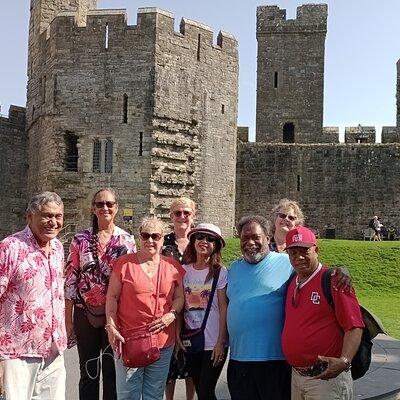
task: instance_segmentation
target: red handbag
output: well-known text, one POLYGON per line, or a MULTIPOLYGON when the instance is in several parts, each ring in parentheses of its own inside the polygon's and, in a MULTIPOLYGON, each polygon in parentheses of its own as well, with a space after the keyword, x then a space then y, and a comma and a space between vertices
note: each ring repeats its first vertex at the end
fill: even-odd
MULTIPOLYGON (((130 368, 134 368, 145 367, 157 361, 160 357, 160 351, 158 341, 158 334, 149 331, 147 326, 138 328, 125 330, 122 334, 126 342, 122 344, 122 360, 125 367, 130 368)), ((158 265, 157 280, 156 299, 153 319, 154 321, 157 310, 159 293, 160 269, 160 264, 158 265)))
POLYGON ((125 341, 122 346, 122 359, 125 367, 132 368, 145 367, 157 361, 160 357, 160 351, 158 343, 158 335, 148 331, 148 326, 142 328, 129 330, 124 337, 125 341))

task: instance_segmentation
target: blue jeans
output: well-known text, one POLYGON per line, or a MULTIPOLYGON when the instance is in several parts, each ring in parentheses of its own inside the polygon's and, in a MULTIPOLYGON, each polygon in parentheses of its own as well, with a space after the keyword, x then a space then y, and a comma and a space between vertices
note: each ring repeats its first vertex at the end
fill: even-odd
POLYGON ((170 362, 174 346, 171 346, 160 350, 160 359, 148 366, 143 368, 128 368, 124 367, 121 359, 116 359, 115 363, 116 371, 116 378, 117 396, 118 400, 162 400, 163 398, 170 362))

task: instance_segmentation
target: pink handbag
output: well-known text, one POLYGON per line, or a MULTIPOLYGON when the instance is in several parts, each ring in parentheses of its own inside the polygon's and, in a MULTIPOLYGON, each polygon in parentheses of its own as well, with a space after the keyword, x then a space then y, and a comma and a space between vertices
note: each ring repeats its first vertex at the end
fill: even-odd
MULTIPOLYGON (((157 361, 160 357, 160 352, 158 340, 158 334, 148 331, 148 326, 144 326, 136 329, 128 329, 123 332, 123 336, 126 342, 122 344, 122 358, 124 366, 128 368, 134 368, 145 367, 157 361)), ((160 264, 158 265, 157 280, 156 299, 153 320, 154 320, 157 311, 158 303, 160 279, 160 264)))

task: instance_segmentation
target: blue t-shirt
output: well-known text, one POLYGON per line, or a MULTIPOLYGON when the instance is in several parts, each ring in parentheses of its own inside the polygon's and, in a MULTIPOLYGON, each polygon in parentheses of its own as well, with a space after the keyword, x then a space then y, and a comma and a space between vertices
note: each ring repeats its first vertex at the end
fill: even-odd
POLYGON ((228 271, 227 295, 229 299, 227 319, 230 347, 230 358, 238 361, 256 361, 283 360, 284 356, 281 347, 281 337, 284 321, 285 298, 288 280, 293 270, 287 254, 270 252, 263 260, 256 264, 251 264, 244 260, 238 260, 232 263, 228 271))

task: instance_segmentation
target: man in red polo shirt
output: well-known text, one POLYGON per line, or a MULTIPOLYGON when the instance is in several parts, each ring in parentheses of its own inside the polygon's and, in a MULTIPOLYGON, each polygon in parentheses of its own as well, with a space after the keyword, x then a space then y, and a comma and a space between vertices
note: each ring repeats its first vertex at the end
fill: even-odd
MULTIPOLYGON (((286 248, 292 265, 297 275, 290 282, 287 293, 285 309, 286 315, 282 338, 283 351, 288 362, 292 367, 292 400, 322 400, 339 399, 346 400, 353 399, 353 384, 350 371, 352 360, 359 346, 364 325, 356 296, 353 292, 349 293, 332 289, 334 308, 329 305, 324 296, 321 281, 322 273, 326 268, 319 263, 318 256, 319 251, 314 233, 309 229, 300 226, 288 232, 286 239, 286 248)), ((332 277, 332 286, 336 284, 335 277, 332 277)))

